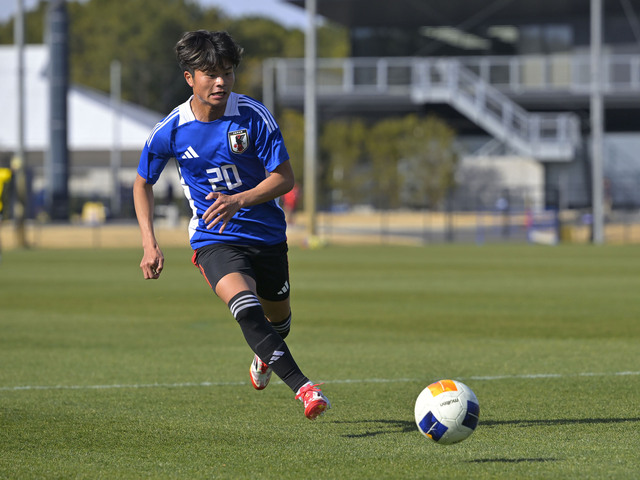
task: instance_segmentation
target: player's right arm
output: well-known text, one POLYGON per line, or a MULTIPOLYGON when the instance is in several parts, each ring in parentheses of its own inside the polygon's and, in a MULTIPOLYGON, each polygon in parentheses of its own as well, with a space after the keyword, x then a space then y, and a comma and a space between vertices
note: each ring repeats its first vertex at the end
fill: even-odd
POLYGON ((133 196, 136 215, 140 229, 142 238, 142 244, 144 252, 140 265, 145 279, 158 279, 163 269, 164 257, 155 237, 153 222, 154 202, 153 185, 148 183, 143 177, 137 174, 133 188, 133 196))

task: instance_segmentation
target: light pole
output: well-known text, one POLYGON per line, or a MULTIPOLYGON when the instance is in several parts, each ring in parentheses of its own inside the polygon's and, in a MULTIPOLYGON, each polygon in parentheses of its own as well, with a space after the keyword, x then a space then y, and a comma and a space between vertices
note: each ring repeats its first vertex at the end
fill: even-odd
POLYGON ((304 201, 307 218, 307 233, 310 240, 317 235, 317 110, 316 81, 317 56, 316 35, 316 0, 306 0, 307 25, 305 39, 305 60, 304 64, 305 78, 304 117, 305 122, 304 161, 304 201))
POLYGON ((591 0, 591 57, 590 62, 591 84, 590 114, 591 120, 592 200, 592 241, 595 245, 604 243, 603 172, 603 132, 604 128, 603 111, 602 72, 602 0, 591 0))

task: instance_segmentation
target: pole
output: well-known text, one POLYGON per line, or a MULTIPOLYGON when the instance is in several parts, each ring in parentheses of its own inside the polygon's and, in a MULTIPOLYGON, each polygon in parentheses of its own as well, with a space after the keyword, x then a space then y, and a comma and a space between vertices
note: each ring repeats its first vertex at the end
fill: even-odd
POLYGON ((592 243, 601 245, 604 241, 603 174, 603 138, 604 122, 603 117, 604 109, 603 104, 602 79, 602 0, 591 0, 591 61, 590 65, 591 75, 591 88, 590 111, 591 116, 592 184, 592 243))
POLYGON ((121 111, 120 107, 121 103, 121 63, 117 60, 112 60, 110 67, 111 106, 112 112, 112 142, 110 156, 110 162, 112 183, 111 202, 111 212, 114 217, 118 217, 121 212, 121 203, 119 173, 121 166, 121 111))
POLYGON ((65 0, 49 0, 48 16, 50 61, 49 68, 49 84, 50 122, 49 130, 50 145, 47 164, 48 189, 47 194, 47 209, 52 220, 69 220, 69 191, 68 180, 69 176, 68 127, 68 107, 67 103, 68 87, 68 16, 65 0))
POLYGON ((18 105, 17 114, 17 147, 12 162, 11 166, 15 173, 16 190, 15 219, 15 225, 16 241, 17 245, 23 248, 28 246, 26 238, 25 225, 27 210, 28 195, 27 191, 26 166, 24 138, 25 115, 24 74, 24 23, 23 0, 16 0, 16 15, 14 23, 14 42, 16 46, 17 56, 17 101, 18 105))
POLYGON ((305 38, 305 85, 304 108, 305 132, 304 153, 304 199, 307 218, 307 233, 310 240, 317 235, 317 119, 316 74, 316 58, 317 54, 316 39, 316 0, 306 0, 307 24, 305 38))

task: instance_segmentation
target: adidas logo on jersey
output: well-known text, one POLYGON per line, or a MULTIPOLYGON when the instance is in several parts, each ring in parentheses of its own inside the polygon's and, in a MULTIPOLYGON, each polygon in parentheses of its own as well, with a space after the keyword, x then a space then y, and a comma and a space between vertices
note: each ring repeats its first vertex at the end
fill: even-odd
POLYGON ((184 159, 199 158, 199 156, 191 146, 189 146, 186 151, 186 152, 180 157, 184 159))

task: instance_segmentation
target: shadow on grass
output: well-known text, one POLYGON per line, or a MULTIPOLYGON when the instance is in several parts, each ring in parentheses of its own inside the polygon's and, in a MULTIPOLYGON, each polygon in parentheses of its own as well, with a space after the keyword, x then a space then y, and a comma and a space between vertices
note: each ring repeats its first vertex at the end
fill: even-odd
POLYGON ((375 437, 380 435, 415 432, 417 431, 416 425, 414 421, 400 420, 382 419, 376 420, 373 419, 369 420, 339 421, 333 422, 337 424, 345 424, 360 425, 367 428, 368 431, 361 433, 346 434, 342 437, 349 438, 360 438, 375 437))
MULTIPOLYGON (((586 424, 592 424, 597 425, 602 424, 635 423, 640 422, 640 418, 633 417, 631 418, 597 418, 575 419, 536 419, 530 420, 480 421, 479 428, 488 428, 504 426, 529 427, 586 424)), ((539 463, 560 461, 559 458, 548 457, 550 458, 486 458, 471 460, 467 463, 539 463)))
MULTIPOLYGON (((491 428, 503 426, 529 427, 542 426, 572 425, 579 424, 604 424, 633 423, 640 422, 640 418, 636 417, 630 418, 597 418, 575 419, 535 419, 527 420, 523 419, 517 420, 480 420, 478 428, 491 428)), ((416 432, 417 428, 414 421, 404 420, 382 419, 371 419, 367 420, 337 421, 332 423, 341 424, 360 425, 368 431, 361 433, 353 433, 342 435, 346 438, 361 438, 374 437, 385 434, 412 433, 416 432)), ((497 462, 514 462, 555 461, 558 459, 550 458, 545 458, 541 459, 499 459, 475 460, 474 462, 494 461, 497 462)))
POLYGON ((524 427, 543 426, 570 425, 581 424, 600 424, 635 423, 640 422, 640 418, 636 417, 630 418, 596 418, 574 419, 551 419, 511 420, 498 420, 494 421, 490 420, 484 421, 480 419, 479 426, 484 427, 514 426, 524 427))

